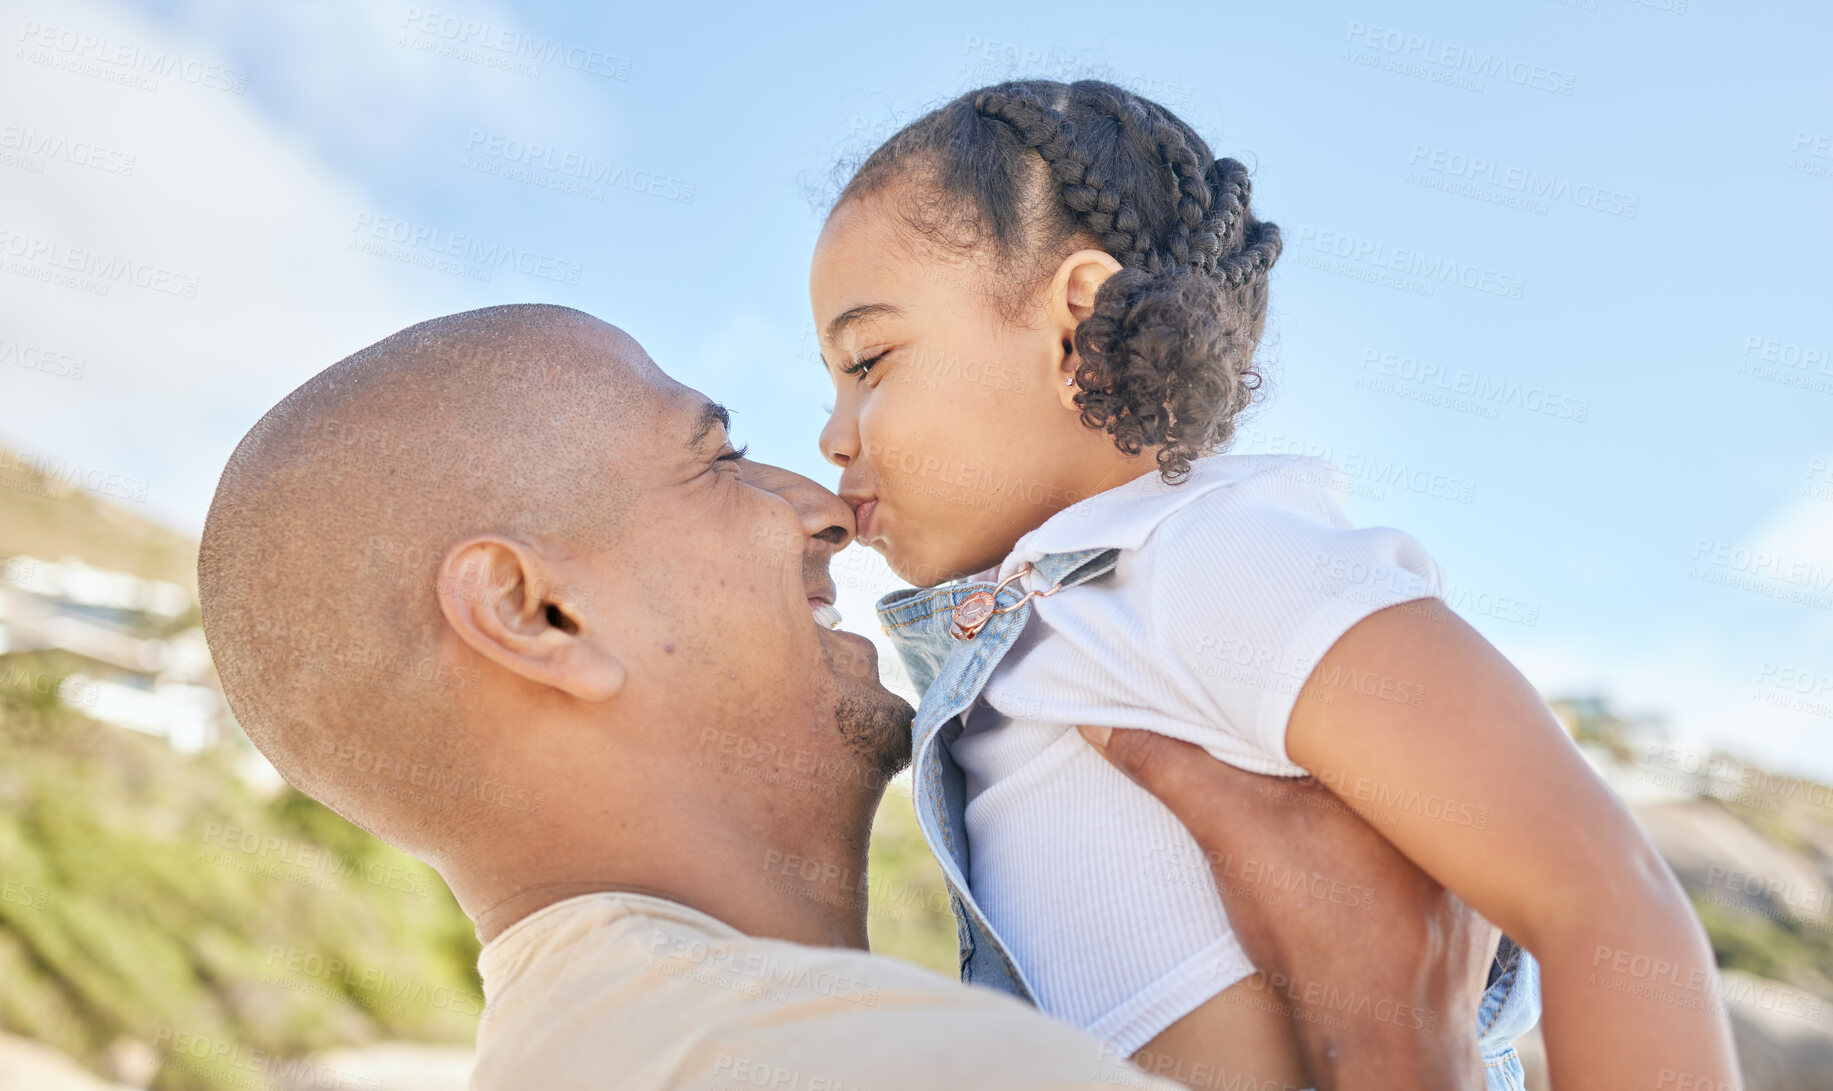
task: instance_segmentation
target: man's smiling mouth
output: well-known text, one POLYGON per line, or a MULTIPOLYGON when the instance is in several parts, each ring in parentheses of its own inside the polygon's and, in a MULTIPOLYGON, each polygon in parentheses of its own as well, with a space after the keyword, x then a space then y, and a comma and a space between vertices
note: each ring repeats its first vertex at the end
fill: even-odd
POLYGON ((832 602, 816 597, 809 597, 808 602, 812 617, 818 625, 830 630, 837 629, 841 623, 842 617, 832 602))

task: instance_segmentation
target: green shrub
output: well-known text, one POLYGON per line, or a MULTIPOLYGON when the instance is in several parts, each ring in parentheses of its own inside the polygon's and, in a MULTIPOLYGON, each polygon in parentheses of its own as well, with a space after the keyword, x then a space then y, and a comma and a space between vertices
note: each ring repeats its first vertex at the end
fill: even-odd
POLYGON ((153 1087, 167 1089, 244 1086, 275 1057, 295 1057, 320 1048, 389 1039, 469 1043, 482 1005, 472 928, 436 874, 290 789, 264 800, 232 773, 229 752, 179 756, 158 739, 93 723, 31 689, 0 690, 0 982, 0 1028, 43 1041, 104 1072, 111 1047, 124 1039, 153 1047, 164 1062, 153 1087))

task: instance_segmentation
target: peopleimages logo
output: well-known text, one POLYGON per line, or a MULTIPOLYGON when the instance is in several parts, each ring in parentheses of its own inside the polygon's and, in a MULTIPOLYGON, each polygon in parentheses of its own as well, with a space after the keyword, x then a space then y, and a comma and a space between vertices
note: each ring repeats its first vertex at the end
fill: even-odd
POLYGON ((79 489, 103 496, 136 502, 146 502, 150 482, 70 461, 26 453, 9 455, 0 453, 0 485, 45 496, 60 496, 79 489))
POLYGON ((1292 460, 1292 465, 1271 472, 1338 493, 1361 495, 1378 500, 1385 498, 1384 486, 1461 503, 1473 502, 1476 482, 1412 465, 1396 459, 1309 442, 1300 438, 1245 428, 1238 433, 1235 450, 1239 453, 1262 453, 1283 456, 1292 460), (1375 487, 1358 491, 1356 486, 1362 483, 1375 487), (1322 461, 1307 465, 1305 458, 1322 461))
POLYGON ((533 277, 577 286, 584 266, 579 263, 563 260, 508 243, 488 242, 478 237, 392 217, 358 213, 349 249, 445 271, 456 271, 487 282, 493 270, 508 268, 533 277))
POLYGON ((632 169, 626 164, 513 137, 471 129, 466 142, 466 167, 565 192, 576 192, 593 200, 603 199, 603 187, 621 188, 691 205, 698 184, 646 169, 632 169), (493 161, 493 167, 487 170, 481 160, 493 161))
POLYGON ((5 258, 5 271, 28 278, 75 288, 97 295, 107 295, 112 285, 125 284, 162 294, 188 299, 196 299, 199 285, 198 277, 130 258, 85 247, 74 247, 55 240, 23 235, 0 225, 0 258, 5 258))
POLYGON ((584 74, 622 81, 630 80, 632 61, 612 55, 601 49, 575 45, 480 21, 408 6, 401 25, 409 32, 425 35, 430 43, 442 42, 452 47, 481 49, 497 54, 506 61, 530 62, 521 66, 530 70, 521 74, 539 75, 540 70, 529 65, 556 65, 584 74))
POLYGON ((1792 143, 1789 169, 1824 179, 1833 176, 1833 134, 1798 130, 1792 143))
MULTIPOLYGON (((1571 97, 1575 87, 1575 75, 1552 67, 1516 58, 1500 52, 1474 49, 1457 43, 1351 20, 1344 41, 1367 50, 1371 56, 1388 55, 1394 71, 1429 79, 1436 75, 1499 79, 1523 87, 1571 97)), ((1466 89, 1481 91, 1484 85, 1476 83, 1466 89)), ((1432 82, 1448 82, 1442 78, 1432 82)))
POLYGON ((332 1089, 336 1091, 381 1091, 384 1085, 379 1077, 354 1074, 325 1067, 307 1058, 287 1057, 245 1045, 160 1025, 152 1043, 162 1069, 207 1078, 214 1087, 225 1080, 224 1068, 241 1069, 245 1075, 226 1074, 229 1086, 267 1087, 274 1086, 332 1089))
POLYGON ((81 381, 86 369, 86 362, 83 357, 38 345, 29 344, 5 337, 0 337, 0 365, 11 365, 46 374, 81 381))
MULTIPOLYGON (((1414 144, 1408 162, 1410 167, 1466 182, 1490 186, 1531 199, 1567 204, 1629 219, 1635 219, 1641 198, 1585 182, 1576 182, 1569 178, 1423 144, 1414 144)), ((1529 206, 1529 211, 1545 211, 1529 206)))
POLYGON ((1693 558, 1696 565, 1706 565, 1734 572, 1773 580, 1812 591, 1833 591, 1833 570, 1801 557, 1793 557, 1758 549, 1751 549, 1701 537, 1697 542, 1693 558))
POLYGON ((138 158, 134 155, 84 140, 73 140, 66 136, 18 124, 0 125, 0 164, 18 166, 34 173, 43 173, 45 161, 58 161, 107 173, 128 176, 133 174, 138 158))
POLYGON ((1417 388, 1443 392, 1454 397, 1447 399, 1415 399, 1457 410, 1466 404, 1456 399, 1461 397, 1480 410, 1474 415, 1495 418, 1494 406, 1510 406, 1524 412, 1582 423, 1588 420, 1590 401, 1529 384, 1490 376, 1468 369, 1451 367, 1365 345, 1358 369, 1365 373, 1357 378, 1356 385, 1406 398, 1403 388, 1396 388, 1394 383, 1380 384, 1381 377, 1417 388))
POLYGON ((16 38, 25 48, 16 58, 155 92, 158 86, 151 77, 175 79, 193 85, 244 94, 247 84, 247 73, 104 36, 26 21, 16 38))
POLYGON ((1393 247, 1375 240, 1300 224, 1290 246, 1303 258, 1308 251, 1358 264, 1364 264, 1428 283, 1419 286, 1429 295, 1436 284, 1450 283, 1470 290, 1517 300, 1523 299, 1525 284, 1523 277, 1428 253, 1415 248, 1393 247))

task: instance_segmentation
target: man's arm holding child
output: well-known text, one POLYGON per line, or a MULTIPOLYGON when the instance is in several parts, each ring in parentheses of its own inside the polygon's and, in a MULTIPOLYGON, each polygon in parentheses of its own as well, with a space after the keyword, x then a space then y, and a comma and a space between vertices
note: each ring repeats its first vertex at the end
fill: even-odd
POLYGON ((1315 782, 1258 776, 1217 761, 1198 747, 1150 732, 1083 727, 1083 734, 1118 768, 1161 800, 1188 828, 1210 861, 1231 925, 1250 959, 1267 977, 1267 987, 1300 1011, 1295 1026, 1304 1058, 1319 1091, 1335 1089, 1481 1089, 1484 1083, 1474 1027, 1496 931, 1315 782), (1343 890, 1345 896, 1284 899, 1274 906, 1228 873, 1239 874, 1242 861, 1318 878, 1326 891, 1343 890), (1342 1018, 1332 996, 1375 997, 1387 1018, 1342 1018))

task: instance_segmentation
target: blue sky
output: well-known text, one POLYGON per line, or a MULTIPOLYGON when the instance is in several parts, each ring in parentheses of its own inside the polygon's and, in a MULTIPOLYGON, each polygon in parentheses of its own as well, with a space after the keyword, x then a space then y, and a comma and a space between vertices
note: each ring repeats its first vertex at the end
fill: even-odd
MULTIPOLYGON (((835 166, 961 90, 1016 75, 1110 78, 1159 99, 1255 171, 1257 209, 1285 229, 1265 352, 1275 393, 1246 426, 1239 449, 1310 451, 1346 467, 1356 519, 1407 528, 1450 573, 1453 603, 1549 693, 1595 691, 1670 720, 1672 732, 1833 778, 1833 91, 1825 55, 1833 18, 1822 5, 1737 6, 1721 0, 1514 0, 1469 4, 1153 4, 1150 20, 1111 4, 992 10, 984 5, 622 8, 465 3, 275 5, 6 0, 0 13, 0 440, 42 461, 143 485, 146 512, 195 533, 226 454, 259 413, 313 372, 404 325, 441 313, 508 301, 563 302, 625 326, 669 372, 727 403, 755 455, 833 483, 813 444, 829 396, 809 335, 805 271, 835 166)), ((865 603, 889 578, 867 557, 844 562, 848 628, 871 629, 865 603)))

